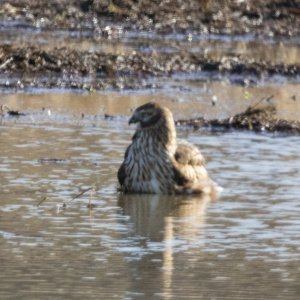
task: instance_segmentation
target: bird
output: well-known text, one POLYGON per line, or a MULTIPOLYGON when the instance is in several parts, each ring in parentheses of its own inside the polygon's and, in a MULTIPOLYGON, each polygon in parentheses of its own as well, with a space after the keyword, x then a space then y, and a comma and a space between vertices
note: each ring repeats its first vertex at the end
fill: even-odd
POLYGON ((198 148, 192 144, 186 141, 177 141, 175 124, 172 113, 168 108, 156 102, 149 102, 137 108, 129 120, 129 125, 133 124, 137 124, 136 129, 131 142, 125 151, 124 160, 119 168, 117 176, 120 186, 120 191, 126 193, 167 194, 210 194, 214 193, 218 190, 217 185, 209 176, 205 166, 205 160, 198 148))

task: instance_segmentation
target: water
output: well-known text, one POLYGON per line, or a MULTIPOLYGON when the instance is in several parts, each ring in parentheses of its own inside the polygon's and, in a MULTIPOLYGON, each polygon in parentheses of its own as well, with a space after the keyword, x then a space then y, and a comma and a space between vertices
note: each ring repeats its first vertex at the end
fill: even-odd
MULTIPOLYGON (((193 74, 189 79, 183 76, 176 79, 167 79, 164 83, 160 78, 163 88, 150 90, 112 92, 114 91, 81 94, 75 94, 62 89, 54 91, 34 89, 27 93, 9 93, 1 95, 0 105, 7 105, 10 109, 28 113, 27 122, 61 122, 69 116, 79 118, 79 123, 83 123, 82 114, 86 117, 90 116, 107 114, 120 117, 129 116, 136 107, 150 101, 157 101, 169 107, 174 114, 175 119, 188 119, 203 116, 207 119, 229 117, 242 111, 251 105, 255 105, 263 98, 274 96, 269 103, 276 105, 278 118, 300 121, 300 85, 296 82, 276 82, 249 87, 236 86, 227 81, 212 81, 203 79, 195 79, 193 74), (63 114, 62 118, 57 118, 57 113, 63 114), (216 106, 211 105, 215 99, 216 106), (54 111, 53 115, 47 113, 54 111)), ((24 117, 20 122, 25 122, 24 117)))
MULTIPOLYGON (((121 196, 117 191, 116 172, 134 129, 127 126, 127 118, 108 119, 91 117, 80 118, 76 109, 73 114, 52 111, 51 115, 35 106, 30 115, 16 119, 6 118, 2 119, 0 135, 0 167, 1 197, 0 216, 1 280, 0 299, 7 299, 140 299, 298 299, 300 275, 300 190, 299 186, 300 164, 299 137, 280 137, 239 132, 224 134, 205 132, 194 132, 187 129, 179 129, 178 135, 199 146, 207 160, 207 167, 211 175, 225 190, 219 200, 213 202, 205 198, 191 198, 151 195, 133 195, 121 196), (91 187, 95 188, 74 199, 81 191, 91 187)), ((173 103, 175 113, 180 112, 180 103, 173 103)), ((131 104, 127 102, 126 115, 130 113, 131 104)), ((110 112, 107 105, 103 112, 110 112)))
POLYGON ((14 24, 14 22, 5 22, 0 25, 0 31, 3 43, 20 46, 36 45, 44 49, 52 49, 55 47, 66 47, 73 48, 84 51, 99 51, 117 54, 129 54, 136 50, 144 52, 154 51, 171 53, 178 52, 179 46, 187 51, 191 51, 195 54, 200 53, 205 53, 208 59, 220 59, 224 56, 239 55, 249 59, 253 59, 257 61, 264 60, 278 64, 282 63, 291 64, 297 64, 300 58, 299 37, 281 38, 269 38, 265 37, 261 38, 253 35, 215 35, 211 34, 207 35, 179 34, 161 35, 147 32, 125 31, 116 36, 118 38, 104 38, 89 30, 83 31, 66 31, 62 30, 52 31, 46 31, 35 29, 30 26, 28 27, 24 24, 14 24))
MULTIPOLYGON (((255 86, 232 85, 233 78, 222 76, 213 82, 207 74, 175 75, 169 78, 159 78, 155 88, 147 90, 80 94, 69 93, 65 90, 46 90, 32 89, 17 93, 5 90, 1 91, 0 105, 26 113, 19 117, 0 116, 0 264, 0 299, 212 299, 283 299, 299 299, 300 291, 300 189, 299 185, 300 169, 299 137, 287 137, 239 132, 222 134, 178 128, 178 136, 198 145, 207 160, 207 168, 212 178, 225 189, 217 202, 206 198, 148 195, 120 195, 117 191, 116 174, 133 131, 126 123, 132 109, 150 100, 156 100, 168 106, 174 113, 176 119, 197 117, 220 118, 231 116, 258 102, 263 97, 274 95, 272 102, 276 105, 279 117, 291 120, 300 120, 299 78, 263 77, 254 80, 255 86), (88 189, 81 197, 73 198, 88 189), (105 118, 105 114, 116 116, 105 118)), ((0 29, 2 42, 17 46, 36 45, 46 50, 63 46, 84 50, 123 54, 139 51, 177 52, 179 47, 214 59, 233 54, 277 64, 299 62, 299 38, 282 40, 240 36, 162 36, 145 33, 127 32, 119 39, 103 39, 87 32, 46 32, 3 23, 0 29)), ((14 80, 3 75, 0 81, 14 80)), ((78 78, 82 83, 90 78, 78 78)))

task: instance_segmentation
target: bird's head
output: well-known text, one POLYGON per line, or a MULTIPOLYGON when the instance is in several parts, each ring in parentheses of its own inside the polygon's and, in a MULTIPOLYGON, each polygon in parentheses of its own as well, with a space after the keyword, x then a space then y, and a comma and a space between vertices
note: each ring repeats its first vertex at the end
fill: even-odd
POLYGON ((137 108, 134 112, 132 116, 129 120, 129 124, 138 123, 139 123, 141 129, 142 128, 146 128, 151 127, 155 125, 161 120, 165 119, 166 115, 172 113, 166 108, 165 108, 154 102, 150 102, 148 103, 143 105, 137 108))

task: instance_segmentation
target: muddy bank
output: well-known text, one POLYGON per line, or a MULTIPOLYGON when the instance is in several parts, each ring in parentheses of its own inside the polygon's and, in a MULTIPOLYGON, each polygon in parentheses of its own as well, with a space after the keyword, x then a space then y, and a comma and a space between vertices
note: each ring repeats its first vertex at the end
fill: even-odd
POLYGON ((191 127, 196 130, 203 128, 208 128, 211 130, 216 131, 214 130, 225 132, 227 131, 240 130, 259 132, 276 133, 286 135, 300 135, 300 122, 296 121, 290 121, 278 118, 277 113, 276 107, 270 104, 260 106, 258 102, 258 105, 250 106, 244 111, 229 118, 221 119, 206 120, 205 118, 199 118, 187 120, 180 120, 176 121, 176 126, 187 126, 191 127))
POLYGON ((192 0, 187 2, 183 0, 146 1, 116 0, 112 1, 94 0, 51 1, 47 2, 39 0, 14 0, 7 3, 0 3, 0 31, 7 33, 14 29, 24 30, 28 32, 43 32, 46 48, 34 39, 31 43, 24 44, 21 39, 10 45, 0 44, 0 88, 20 90, 36 88, 48 88, 88 90, 161 88, 160 77, 169 77, 175 74, 196 74, 200 72, 208 79, 217 79, 221 76, 227 76, 230 82, 244 86, 254 85, 262 78, 278 75, 299 80, 300 66, 296 58, 292 63, 274 62, 267 56, 261 59, 248 58, 238 54, 238 51, 216 57, 208 55, 203 49, 195 53, 188 46, 176 41, 171 42, 166 34, 183 34, 184 40, 191 41, 196 37, 215 35, 229 36, 238 34, 264 38, 269 37, 288 38, 292 36, 297 38, 300 33, 300 9, 298 1, 273 0, 231 1, 192 0), (117 54, 111 50, 104 52, 100 50, 96 51, 91 45, 87 50, 81 50, 74 47, 57 47, 49 45, 47 36, 61 31, 67 36, 75 32, 79 44, 79 35, 93 37, 95 44, 107 42, 107 39, 120 41, 124 46, 126 38, 122 39, 125 32, 139 33, 143 31, 157 34, 169 41, 167 47, 171 51, 154 50, 151 46, 151 40, 147 41, 150 47, 146 50, 139 45, 117 54))
POLYGON ((136 1, 128 0, 116 0, 112 1, 104 0, 43 1, 39 0, 15 0, 0 4, 0 20, 5 21, 14 21, 11 24, 41 29, 88 30, 108 36, 120 36, 124 30, 149 30, 161 33, 184 33, 243 34, 274 36, 297 36, 300 32, 300 9, 298 0, 270 0, 266 1, 262 0, 237 1, 231 0, 214 1, 210 0, 194 0, 190 1, 180 0, 157 0, 153 1, 143 0, 136 1))
POLYGON ((54 87, 58 88, 97 89, 117 88, 124 89, 152 87, 147 80, 154 77, 169 76, 176 73, 206 72, 207 77, 217 74, 224 75, 237 75, 242 79, 236 79, 235 83, 244 84, 251 78, 252 83, 264 76, 280 75, 295 78, 300 75, 300 64, 273 64, 266 61, 255 61, 236 56, 224 57, 220 59, 207 59, 204 54, 194 54, 178 50, 173 53, 155 52, 147 53, 133 52, 128 55, 119 55, 108 53, 88 51, 82 51, 66 48, 55 48, 47 51, 34 46, 29 46, 20 48, 6 45, 0 47, 0 71, 6 80, 0 83, 1 88, 16 88, 20 89, 30 87, 50 88, 54 87))

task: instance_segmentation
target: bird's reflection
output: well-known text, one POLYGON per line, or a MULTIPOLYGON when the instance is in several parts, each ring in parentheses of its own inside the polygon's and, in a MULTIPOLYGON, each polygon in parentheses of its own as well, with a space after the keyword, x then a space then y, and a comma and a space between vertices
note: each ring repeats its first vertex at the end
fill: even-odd
POLYGON ((199 226, 203 225, 205 218, 205 213, 207 205, 212 199, 208 195, 200 196, 173 196, 165 195, 129 194, 122 194, 119 198, 119 206, 123 208, 124 214, 130 216, 131 221, 134 225, 136 235, 145 237, 151 241, 164 241, 171 238, 168 233, 172 226, 172 234, 185 239, 190 239, 194 235, 199 233, 199 226), (177 222, 175 227, 173 223, 177 222))
MULTIPOLYGON (((179 196, 126 194, 122 194, 119 198, 119 205, 123 210, 124 214, 130 216, 130 220, 134 225, 134 235, 144 237, 148 242, 161 242, 161 250, 143 257, 141 261, 135 263, 134 270, 139 269, 144 270, 145 266, 151 275, 145 276, 145 280, 142 285, 134 282, 132 288, 137 291, 145 293, 147 290, 146 286, 153 285, 160 286, 163 295, 163 299, 172 299, 173 295, 172 292, 173 274, 176 269, 175 252, 182 252, 178 247, 178 241, 184 244, 184 248, 196 249, 199 254, 199 243, 203 237, 204 233, 205 214, 208 203, 214 200, 210 196, 206 195, 200 197, 190 196, 179 196), (153 264, 153 260, 161 261, 160 266, 153 264)), ((185 253, 181 253, 181 260, 185 253)))

